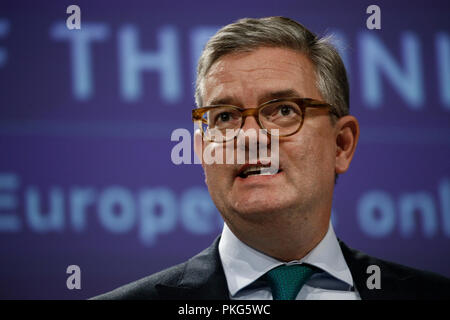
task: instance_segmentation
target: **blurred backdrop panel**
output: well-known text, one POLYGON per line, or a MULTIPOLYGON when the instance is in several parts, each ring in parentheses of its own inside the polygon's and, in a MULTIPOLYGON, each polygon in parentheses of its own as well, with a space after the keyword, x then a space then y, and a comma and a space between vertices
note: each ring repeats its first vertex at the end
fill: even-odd
POLYGON ((339 178, 335 192, 332 217, 337 235, 351 246, 382 258, 450 276, 450 13, 448 1, 264 1, 142 1, 2 1, 0 5, 0 299, 84 299, 101 293, 183 261, 208 246, 221 231, 223 223, 208 194, 201 166, 195 163, 191 145, 194 128, 191 122, 196 62, 207 39, 219 28, 240 18, 280 15, 291 17, 320 35, 331 34, 347 65, 351 87, 351 113, 359 119, 361 127, 360 141, 350 170, 339 178), (376 3, 381 11, 380 29, 369 29, 367 7, 376 3), (75 9, 66 11, 74 3, 80 10, 80 29, 76 29, 75 9), (80 273, 80 288, 68 289, 76 284, 77 269, 80 273), (179 153, 180 143, 188 147, 179 153))

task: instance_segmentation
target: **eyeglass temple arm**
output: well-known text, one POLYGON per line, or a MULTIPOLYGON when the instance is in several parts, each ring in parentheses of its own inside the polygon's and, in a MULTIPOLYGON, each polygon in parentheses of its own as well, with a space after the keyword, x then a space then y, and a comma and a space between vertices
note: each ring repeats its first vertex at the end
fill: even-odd
POLYGON ((340 115, 337 109, 332 105, 325 102, 320 101, 311 99, 306 100, 305 98, 306 102, 307 102, 305 106, 307 107, 318 108, 328 107, 332 113, 336 115, 338 117, 340 117, 340 115))
POLYGON ((195 121, 200 122, 207 123, 206 119, 202 118, 203 112, 202 108, 198 108, 200 109, 196 109, 192 110, 192 120, 195 121))

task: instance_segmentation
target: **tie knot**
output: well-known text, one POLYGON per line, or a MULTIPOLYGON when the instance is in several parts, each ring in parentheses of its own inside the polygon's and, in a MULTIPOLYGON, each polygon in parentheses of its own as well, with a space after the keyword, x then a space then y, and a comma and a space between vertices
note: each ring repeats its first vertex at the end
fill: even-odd
POLYGON ((271 270, 266 273, 266 277, 272 290, 273 300, 294 300, 301 289, 306 282, 316 271, 314 267, 307 265, 293 264, 295 265, 282 265, 271 270))

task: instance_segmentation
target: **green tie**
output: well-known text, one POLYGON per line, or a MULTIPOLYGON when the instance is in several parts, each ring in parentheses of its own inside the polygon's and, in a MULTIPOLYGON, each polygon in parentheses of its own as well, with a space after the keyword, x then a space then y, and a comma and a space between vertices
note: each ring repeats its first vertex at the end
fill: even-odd
POLYGON ((273 269, 266 273, 267 278, 271 288, 274 301, 275 300, 295 300, 298 293, 306 282, 316 271, 314 267, 307 265, 294 264, 296 265, 282 265, 273 269))

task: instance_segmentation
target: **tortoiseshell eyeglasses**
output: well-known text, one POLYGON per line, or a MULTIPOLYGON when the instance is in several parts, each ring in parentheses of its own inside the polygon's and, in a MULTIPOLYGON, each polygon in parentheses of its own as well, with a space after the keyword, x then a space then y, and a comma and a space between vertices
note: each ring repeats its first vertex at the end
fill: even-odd
POLYGON ((197 123, 202 130, 204 137, 208 140, 218 142, 224 142, 235 138, 239 133, 245 122, 245 118, 249 116, 253 116, 261 128, 271 135, 276 135, 280 137, 284 137, 292 135, 298 132, 301 128, 304 120, 306 108, 328 108, 330 113, 334 114, 339 118, 340 116, 336 109, 331 105, 327 103, 309 98, 302 98, 294 97, 271 100, 262 104, 256 108, 242 108, 231 105, 214 105, 197 108, 192 110, 192 120, 197 123))

